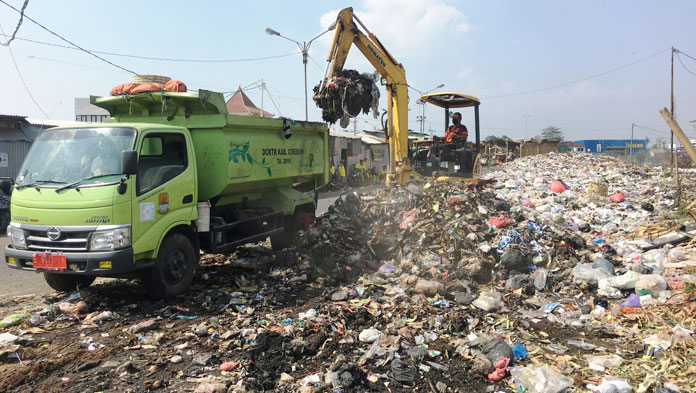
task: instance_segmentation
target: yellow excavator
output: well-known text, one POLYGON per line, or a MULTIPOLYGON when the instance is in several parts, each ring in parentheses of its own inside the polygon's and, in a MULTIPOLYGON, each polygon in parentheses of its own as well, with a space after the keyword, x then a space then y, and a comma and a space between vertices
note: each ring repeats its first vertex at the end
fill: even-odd
MULTIPOLYGON (((315 89, 314 101, 325 113, 328 108, 344 108, 352 106, 345 102, 334 102, 348 99, 336 95, 332 96, 333 82, 341 79, 344 74, 343 67, 353 44, 375 68, 381 77, 382 84, 386 87, 387 99, 386 121, 383 125, 389 148, 389 171, 386 184, 403 183, 414 178, 431 178, 439 180, 476 181, 480 176, 478 157, 480 150, 479 110, 480 100, 475 97, 458 93, 438 93, 422 95, 421 100, 445 109, 445 122, 448 127, 451 114, 450 109, 461 108, 474 108, 475 126, 475 143, 446 144, 431 140, 417 140, 409 141, 408 118, 408 86, 403 65, 397 62, 375 35, 369 31, 353 12, 353 8, 345 8, 339 12, 335 26, 335 30, 327 59, 330 63, 326 78, 315 89), (363 33, 360 27, 368 34, 363 33)), ((354 94, 353 97, 369 99, 370 93, 365 94, 354 94)), ((324 116, 325 120, 336 121, 335 116, 324 116)), ((362 103, 358 107, 369 108, 370 104, 362 103)))

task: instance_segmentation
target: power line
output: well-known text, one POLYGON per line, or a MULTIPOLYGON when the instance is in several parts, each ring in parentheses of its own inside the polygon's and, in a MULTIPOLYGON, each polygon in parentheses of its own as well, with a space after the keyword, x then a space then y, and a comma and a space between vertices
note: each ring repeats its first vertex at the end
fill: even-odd
POLYGON ((696 76, 696 73, 695 73, 688 69, 684 63, 683 62, 680 56, 679 57, 679 52, 677 52, 677 59, 678 59, 680 63, 687 72, 695 76, 696 76))
MULTIPOLYGON (((12 35, 8 40, 6 43, 0 43, 0 45, 9 47, 10 43, 14 40, 19 29, 23 21, 24 16, 24 12, 28 4, 29 0, 25 0, 20 12, 20 18, 16 27, 12 35)), ((5 35, 4 33, 3 31, 3 35, 5 35)))
MULTIPOLYGON (((9 51, 14 65, 18 75, 26 91, 33 102, 43 115, 44 115, 47 120, 49 117, 36 100, 30 90, 23 77, 16 61, 11 47, 8 44, 7 48, 9 51)), ((0 30, 4 35, 4 30, 0 24, 0 30)))
POLYGON ((53 62, 63 64, 76 66, 80 67, 89 68, 102 71, 115 72, 121 74, 125 72, 116 70, 99 67, 94 66, 90 65, 71 62, 56 59, 48 58, 34 55, 30 55, 18 54, 21 56, 34 60, 41 60, 53 62))
MULTIPOLYGON (((265 60, 286 57, 295 55, 302 52, 295 52, 279 55, 269 56, 254 58, 230 59, 193 59, 171 58, 153 57, 103 51, 93 50, 90 49, 91 52, 106 55, 146 60, 163 61, 178 62, 201 63, 225 63, 244 62, 265 60)), ((17 37, 16 39, 32 43, 73 50, 80 50, 74 47, 23 38, 17 37)), ((10 36, 2 34, 3 36, 8 37, 10 36)))
MULTIPOLYGON (((33 60, 40 60, 54 62, 69 65, 93 69, 102 71, 113 72, 121 74, 127 73, 122 71, 111 69, 98 67, 90 65, 78 63, 71 62, 55 59, 49 58, 33 55, 24 55, 20 55, 33 60)), ((186 81, 187 86, 199 86, 207 89, 225 94, 232 94, 232 91, 228 91, 227 92, 228 88, 217 87, 189 81, 186 81), (223 91, 216 91, 221 90, 223 91)), ((191 91, 199 89, 188 89, 191 91)))
POLYGON ((266 87, 264 86, 266 85, 262 85, 262 88, 267 92, 270 99, 276 109, 281 116, 283 116, 283 114, 281 110, 278 107, 273 99, 272 95, 270 93, 266 87))
POLYGON ((302 98, 299 98, 290 96, 275 88, 273 86, 267 85, 269 87, 274 90, 281 95, 299 104, 304 104, 304 102, 302 98))
POLYGON ((693 60, 696 61, 696 58, 691 56, 688 54, 682 51, 675 48, 675 52, 683 54, 693 60))
POLYGON ((659 130, 635 124, 634 126, 642 129, 654 131, 661 134, 665 135, 669 135, 671 133, 661 130, 659 130))
POLYGON ((672 49, 668 48, 648 56, 627 64, 599 73, 591 75, 587 77, 556 85, 538 89, 519 92, 497 95, 481 97, 485 99, 506 97, 527 94, 535 93, 554 89, 570 85, 605 75, 622 69, 657 56, 672 49))
MULTIPOLYGON (((112 62, 100 56, 85 49, 63 37, 44 26, 27 15, 25 15, 26 18, 46 31, 76 48, 94 57, 115 67, 134 75, 139 75, 133 71, 112 62)), ((17 12, 22 13, 4 0, 0 0, 0 2, 6 5, 17 12)))
POLYGON ((314 57, 308 55, 308 56, 317 67, 322 71, 325 69, 313 58, 314 57))

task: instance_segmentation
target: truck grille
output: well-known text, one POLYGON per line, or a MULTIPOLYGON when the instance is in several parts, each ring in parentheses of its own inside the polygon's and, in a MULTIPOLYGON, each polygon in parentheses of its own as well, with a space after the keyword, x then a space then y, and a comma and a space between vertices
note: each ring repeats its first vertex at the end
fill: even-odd
POLYGON ((27 230, 27 235, 26 240, 28 249, 40 251, 70 251, 74 252, 87 251, 87 243, 90 232, 82 230, 72 231, 65 227, 61 229, 61 236, 55 241, 48 238, 46 230, 27 230))

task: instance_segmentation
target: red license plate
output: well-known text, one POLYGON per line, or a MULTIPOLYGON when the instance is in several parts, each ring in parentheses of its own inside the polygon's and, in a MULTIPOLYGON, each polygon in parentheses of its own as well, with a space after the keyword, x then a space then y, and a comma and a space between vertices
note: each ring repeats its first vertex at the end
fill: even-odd
POLYGON ((36 268, 54 270, 65 270, 67 267, 67 260, 65 255, 44 253, 37 253, 32 256, 33 267, 36 268))

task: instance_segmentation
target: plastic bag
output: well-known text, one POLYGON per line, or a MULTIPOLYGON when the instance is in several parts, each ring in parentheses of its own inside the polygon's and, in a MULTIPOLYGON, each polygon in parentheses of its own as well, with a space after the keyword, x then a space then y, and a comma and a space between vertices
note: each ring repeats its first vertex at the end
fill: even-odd
POLYGON ((528 351, 526 347, 520 342, 515 342, 513 348, 512 348, 515 360, 522 359, 527 359, 528 357, 528 351))
POLYGON ((625 200, 625 195, 623 192, 619 192, 609 196, 609 198, 612 202, 619 203, 624 202, 625 200))
POLYGON ((0 328, 3 328, 16 325, 27 319, 31 317, 31 314, 23 313, 16 313, 18 314, 13 314, 5 318, 1 321, 0 322, 0 328))
POLYGON ((573 380, 563 375, 558 373, 547 366, 539 367, 514 367, 510 369, 510 373, 516 382, 524 387, 527 393, 557 393, 573 385, 573 380))
POLYGON ((587 385, 587 387, 595 393, 631 393, 633 390, 626 380, 611 376, 603 378, 601 385, 587 385))
POLYGON ((489 291, 487 292, 483 292, 472 304, 476 307, 487 312, 494 311, 502 309, 504 305, 502 299, 501 295, 495 291, 489 291))
POLYGON ((494 228, 502 228, 506 227, 509 223, 509 217, 505 215, 498 217, 491 217, 489 220, 489 225, 494 228))
POLYGON ((540 291, 545 289, 548 277, 548 270, 543 268, 541 268, 536 270, 532 276, 531 276, 534 281, 534 285, 536 289, 540 291))
POLYGON ((557 193, 561 193, 567 190, 567 187, 560 181, 554 181, 552 182, 551 182, 549 187, 552 192, 557 193))
POLYGON ((613 354, 614 355, 594 356, 588 356, 587 359, 590 369, 598 371, 605 371, 606 368, 616 367, 622 364, 623 360, 619 355, 613 354))
POLYGON ((667 283, 665 279, 660 275, 656 274, 642 275, 635 284, 635 288, 636 292, 640 290, 644 290, 656 296, 659 292, 667 289, 667 283))
POLYGON ((598 294, 604 296, 618 296, 621 294, 620 289, 633 289, 642 275, 639 273, 633 271, 629 271, 623 275, 598 279, 598 294))
POLYGON ((582 264, 582 263, 575 266, 572 271, 575 281, 586 282, 592 284, 596 284, 599 279, 608 277, 611 275, 604 269, 597 269, 593 268, 591 264, 582 264))

